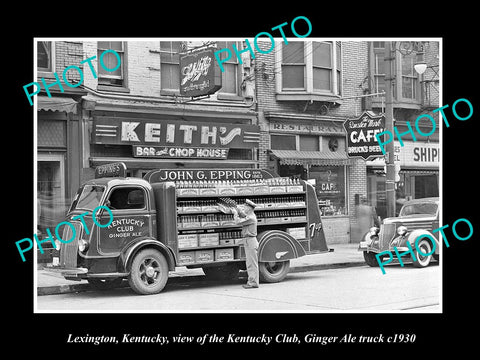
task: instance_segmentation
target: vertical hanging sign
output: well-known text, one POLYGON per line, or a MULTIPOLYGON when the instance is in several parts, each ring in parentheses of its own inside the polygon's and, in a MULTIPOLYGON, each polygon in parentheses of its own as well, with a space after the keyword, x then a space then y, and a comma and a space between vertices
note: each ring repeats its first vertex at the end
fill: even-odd
POLYGON ((215 59, 213 49, 204 49, 183 54, 180 54, 179 58, 180 64, 180 94, 184 96, 189 96, 193 97, 212 94, 219 90, 222 86, 221 71, 214 61, 215 59))
POLYGON ((385 115, 377 115, 369 111, 365 111, 359 118, 346 120, 343 124, 347 134, 346 140, 347 144, 347 155, 350 157, 361 157, 366 160, 371 157, 378 156, 384 156, 378 143, 375 135, 384 131, 385 125, 385 115))

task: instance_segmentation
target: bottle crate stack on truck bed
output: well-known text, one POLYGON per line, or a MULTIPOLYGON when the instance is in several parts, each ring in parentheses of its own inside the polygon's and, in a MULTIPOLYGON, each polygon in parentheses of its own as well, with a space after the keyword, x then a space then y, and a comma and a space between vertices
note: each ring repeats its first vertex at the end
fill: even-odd
MULTIPOLYGON (((216 204, 229 198, 241 205, 248 198, 258 205, 255 210, 258 221, 259 265, 261 280, 265 282, 277 282, 283 280, 289 271, 290 260, 311 253, 328 252, 323 230, 317 198, 313 187, 305 181, 276 177, 264 170, 245 169, 234 173, 249 174, 254 171, 255 178, 241 179, 218 179, 163 181, 159 175, 163 170, 152 170, 143 179, 126 177, 126 167, 122 162, 98 167, 96 171, 96 179, 86 182, 79 190, 66 217, 70 220, 79 214, 101 205, 107 205, 113 215, 113 224, 104 228, 94 226, 91 216, 83 216, 87 226, 90 230, 88 236, 79 225, 77 234, 71 242, 61 245, 59 265, 49 270, 60 272, 67 279, 76 280, 85 278, 94 286, 106 288, 118 285, 126 277, 132 289, 141 294, 151 294, 160 292, 166 284, 169 272, 180 266, 191 268, 201 267, 208 277, 219 279, 231 278, 237 275, 239 270, 245 268, 245 255, 240 226, 236 224, 231 214, 223 214, 216 204)), ((96 215, 106 223, 110 215, 106 211, 96 215)))

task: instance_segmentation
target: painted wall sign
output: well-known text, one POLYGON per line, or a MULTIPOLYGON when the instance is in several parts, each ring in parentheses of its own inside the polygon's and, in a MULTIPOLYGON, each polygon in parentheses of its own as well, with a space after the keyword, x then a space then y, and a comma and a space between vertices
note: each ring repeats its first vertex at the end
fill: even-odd
MULTIPOLYGON (((394 141, 394 161, 399 164, 401 168, 406 168, 410 167, 414 168, 437 169, 439 168, 440 160, 440 148, 439 143, 433 142, 428 143, 416 141, 417 142, 409 141, 404 141, 404 146, 401 148, 399 141, 394 141)), ((367 166, 384 166, 385 164, 384 157, 377 158, 367 161, 367 166)))
POLYGON ((150 120, 107 117, 98 117, 94 119, 93 137, 92 141, 96 144, 150 145, 155 146, 180 146, 234 148, 252 148, 258 146, 260 137, 260 127, 256 125, 230 124, 206 123, 198 122, 150 120))
POLYGON ((345 131, 341 123, 328 122, 324 121, 319 121, 314 124, 293 124, 277 122, 272 122, 271 120, 269 127, 270 131, 286 132, 291 133, 302 133, 316 135, 326 135, 324 134, 337 135, 344 134, 345 131))
POLYGON ((184 158, 207 159, 226 159, 228 155, 228 148, 210 148, 188 147, 170 147, 144 146, 134 145, 132 148, 134 157, 152 158, 184 158))
POLYGON ((365 111, 359 118, 346 120, 343 124, 347 133, 346 139, 347 143, 347 155, 350 157, 361 157, 365 159, 375 156, 384 156, 375 136, 375 135, 384 131, 385 123, 385 119, 384 115, 376 115, 369 111, 365 111))
POLYGON ((265 170, 259 169, 170 169, 163 169, 159 170, 153 170, 148 172, 143 178, 151 183, 170 181, 188 181, 211 180, 241 180, 264 179, 273 178, 272 174, 265 170))
POLYGON ((204 50, 195 51, 185 54, 180 54, 179 58, 180 64, 180 94, 186 96, 192 96, 192 97, 212 94, 219 90, 222 86, 221 72, 214 62, 215 59, 213 49, 202 49, 204 50))

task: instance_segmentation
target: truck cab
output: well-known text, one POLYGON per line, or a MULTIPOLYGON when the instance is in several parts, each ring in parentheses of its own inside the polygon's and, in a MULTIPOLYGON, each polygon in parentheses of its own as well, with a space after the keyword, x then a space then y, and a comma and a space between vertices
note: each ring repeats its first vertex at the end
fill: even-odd
POLYGON ((60 257, 58 266, 46 270, 57 271, 68 280, 86 279, 95 287, 107 288, 117 286, 126 278, 134 291, 140 294, 152 294, 160 292, 167 283, 169 271, 174 271, 176 266, 185 266, 189 268, 202 268, 208 277, 225 279, 237 275, 239 270, 245 268, 245 256, 240 228, 232 219, 218 211, 217 204, 220 198, 230 197, 240 204, 248 198, 258 203, 259 207, 255 211, 258 219, 259 267, 261 280, 265 282, 282 281, 288 273, 290 260, 311 253, 328 252, 316 196, 313 187, 304 181, 292 184, 290 180, 273 177, 242 182, 188 182, 157 181, 154 171, 143 179, 125 177, 125 165, 120 163, 105 165, 96 171, 97 177, 81 185, 65 218, 76 228, 74 237, 69 226, 65 227, 62 239, 71 239, 60 244, 60 257), (100 206, 95 215, 91 213, 100 206))

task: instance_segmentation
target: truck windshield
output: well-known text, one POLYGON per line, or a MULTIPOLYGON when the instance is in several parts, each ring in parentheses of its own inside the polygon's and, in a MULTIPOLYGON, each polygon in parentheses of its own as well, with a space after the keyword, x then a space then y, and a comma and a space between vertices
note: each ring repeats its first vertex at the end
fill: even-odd
POLYGON ((100 201, 103 194, 105 190, 105 186, 93 185, 86 185, 80 189, 75 198, 72 204, 71 210, 78 209, 85 209, 91 211, 100 205, 100 201))
POLYGON ((438 205, 434 203, 428 202, 424 203, 422 203, 408 204, 404 205, 401 210, 399 215, 402 216, 418 214, 420 214, 435 215, 437 211, 438 205))

